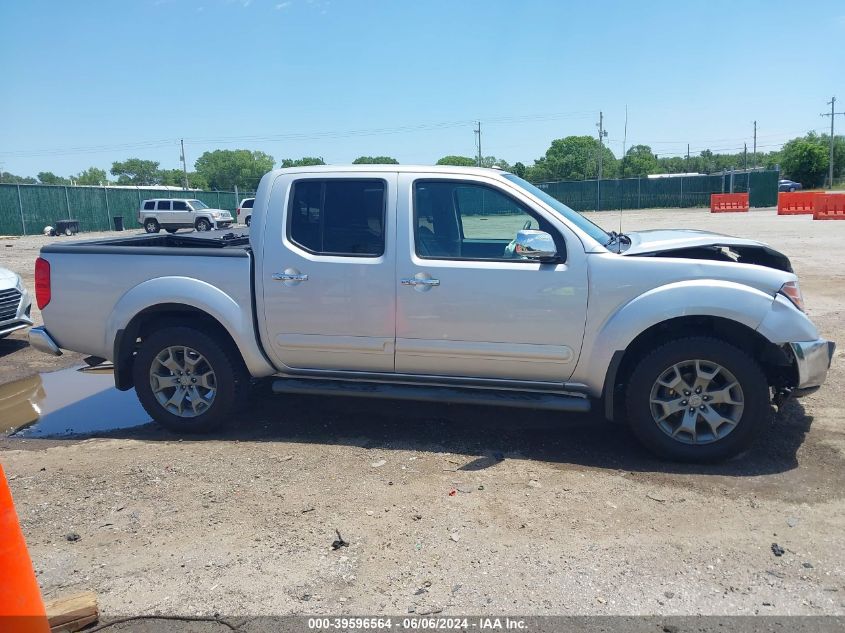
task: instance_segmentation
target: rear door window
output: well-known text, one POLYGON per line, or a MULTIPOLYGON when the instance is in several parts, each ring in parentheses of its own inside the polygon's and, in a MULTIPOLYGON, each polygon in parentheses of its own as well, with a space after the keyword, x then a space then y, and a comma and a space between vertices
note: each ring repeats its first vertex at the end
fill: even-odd
POLYGON ((306 179, 293 183, 288 214, 287 236, 290 240, 306 250, 316 254, 371 257, 379 257, 384 253, 385 243, 384 238, 386 183, 382 180, 306 179))
POLYGON ((169 201, 159 201, 158 203, 157 210, 161 211, 164 210, 168 211, 171 210, 171 202, 169 201))

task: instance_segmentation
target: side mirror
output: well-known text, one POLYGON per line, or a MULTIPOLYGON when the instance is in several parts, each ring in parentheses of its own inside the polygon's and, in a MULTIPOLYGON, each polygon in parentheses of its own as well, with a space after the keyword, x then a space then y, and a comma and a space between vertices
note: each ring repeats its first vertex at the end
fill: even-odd
POLYGON ((557 260, 558 256, 555 243, 551 235, 543 231, 537 230, 520 230, 517 234, 515 242, 515 256, 541 262, 548 262, 557 260))

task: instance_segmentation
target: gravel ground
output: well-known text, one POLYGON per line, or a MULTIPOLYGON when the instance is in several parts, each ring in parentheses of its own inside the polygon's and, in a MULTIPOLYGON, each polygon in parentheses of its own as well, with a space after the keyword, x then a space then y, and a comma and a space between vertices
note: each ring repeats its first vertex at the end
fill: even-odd
MULTIPOLYGON (((845 375, 838 351, 828 383, 816 394, 786 405, 751 452, 716 466, 681 466, 657 461, 641 450, 629 432, 589 417, 501 409, 298 396, 274 399, 262 385, 227 433, 185 442, 152 424, 82 438, 0 438, 0 451, 44 595, 48 598, 83 589, 96 590, 105 616, 142 613, 199 614, 478 613, 563 614, 845 614, 845 502, 845 411, 841 399, 845 375), (338 530, 348 545, 332 549, 338 530), (782 556, 773 555, 773 542, 784 549, 782 556)), ((845 276, 845 222, 813 222, 808 216, 776 217, 773 210, 711 216, 705 209, 625 212, 623 229, 691 227, 763 239, 790 256, 801 279, 809 312, 825 336, 842 341, 845 276)), ((0 381, 77 362, 77 358, 48 359, 30 352, 18 336, 0 344, 0 381)), ((45 237, 0 240, 4 265, 19 270, 32 287, 32 262, 45 237)), ((102 411, 92 399, 77 415, 120 418, 122 409, 102 411)), ((618 228, 617 213, 593 214, 607 228, 618 228)))

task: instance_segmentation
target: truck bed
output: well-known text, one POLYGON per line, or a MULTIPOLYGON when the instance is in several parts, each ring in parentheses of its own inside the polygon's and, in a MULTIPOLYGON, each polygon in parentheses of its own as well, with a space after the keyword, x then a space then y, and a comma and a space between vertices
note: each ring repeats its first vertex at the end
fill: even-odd
POLYGON ((135 314, 150 305, 163 304, 194 307, 210 314, 226 325, 234 340, 245 346, 247 341, 256 346, 253 322, 253 260, 248 234, 212 232, 206 234, 146 235, 77 242, 57 242, 42 248, 41 256, 49 262, 53 297, 41 312, 59 346, 112 360, 116 332, 135 314))
POLYGON ((45 253, 75 253, 128 254, 127 248, 143 249, 142 253, 150 255, 162 254, 173 255, 175 249, 185 250, 190 254, 200 254, 195 251, 203 251, 203 255, 230 253, 238 249, 249 250, 249 232, 243 232, 228 232, 224 234, 217 232, 181 234, 143 234, 135 236, 63 243, 58 242, 45 246, 41 251, 45 253))

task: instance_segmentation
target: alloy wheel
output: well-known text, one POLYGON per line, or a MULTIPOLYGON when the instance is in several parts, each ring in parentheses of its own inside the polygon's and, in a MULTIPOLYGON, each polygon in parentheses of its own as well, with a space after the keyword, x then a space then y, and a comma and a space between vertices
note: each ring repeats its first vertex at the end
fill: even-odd
POLYGON ((654 383, 650 395, 650 404, 653 420, 662 431, 676 441, 696 445, 711 443, 722 439, 735 429, 741 418, 744 407, 744 396, 742 388, 735 376, 724 367, 711 361, 696 359, 677 363, 669 367, 660 374, 654 383))
POLYGON ((166 411, 181 418, 192 418, 202 414, 212 406, 217 392, 216 376, 213 368, 204 356, 192 348, 184 346, 171 346, 162 350, 154 359, 149 370, 150 385, 155 398, 166 411))

